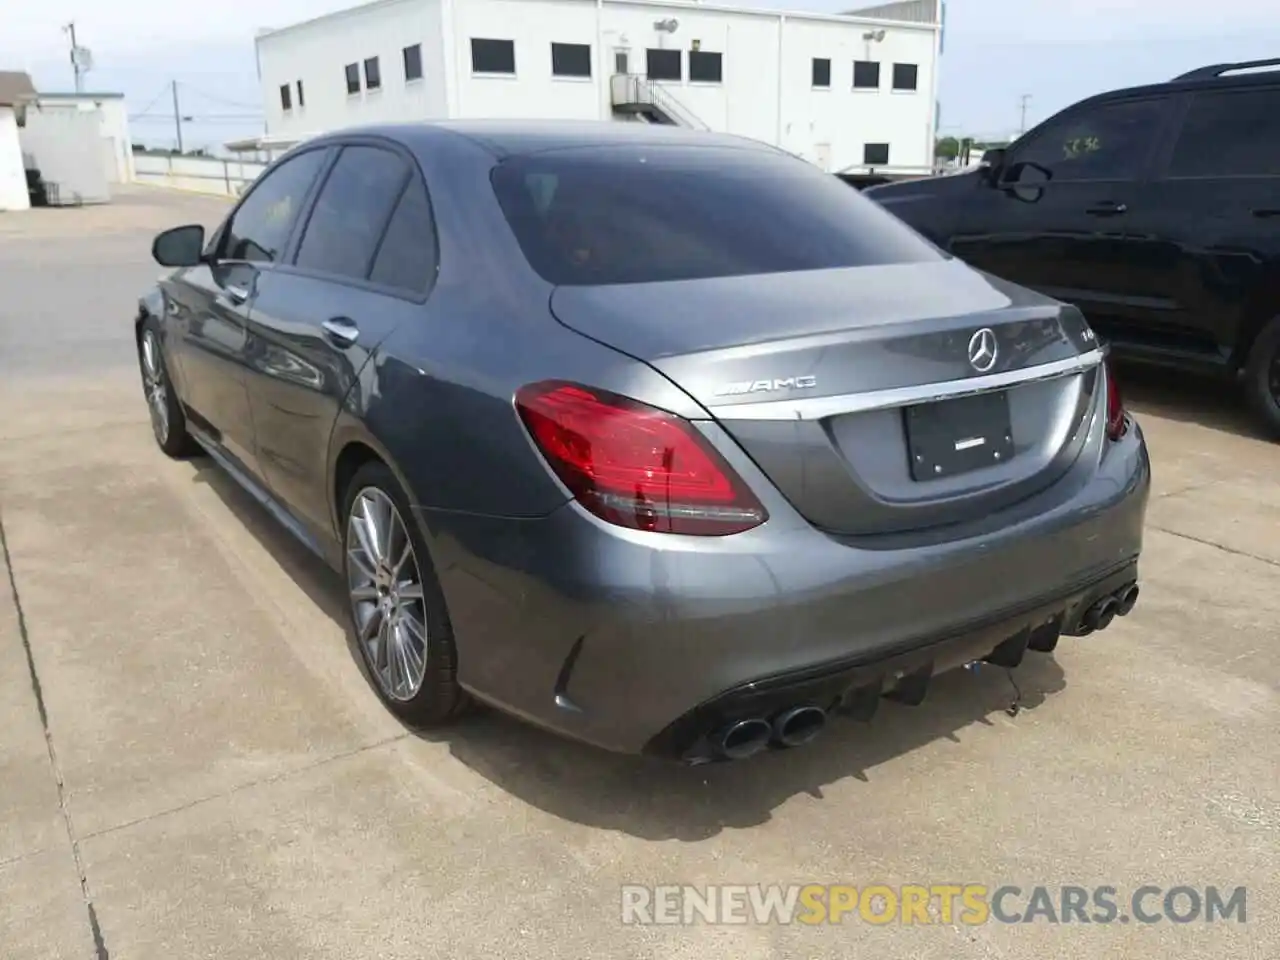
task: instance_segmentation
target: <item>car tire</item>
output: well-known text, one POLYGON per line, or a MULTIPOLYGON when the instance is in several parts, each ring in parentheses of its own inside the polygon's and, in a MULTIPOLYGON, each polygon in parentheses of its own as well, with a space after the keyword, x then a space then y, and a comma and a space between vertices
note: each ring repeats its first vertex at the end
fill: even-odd
POLYGON ((142 322, 137 341, 139 366, 154 437, 161 450, 171 458, 180 459, 197 454, 201 449, 188 432, 184 410, 174 388, 163 352, 158 325, 154 318, 148 317, 142 322))
POLYGON ((457 682, 457 653, 442 592, 428 552, 404 492, 391 470, 376 460, 361 467, 347 485, 342 512, 343 564, 354 640, 376 692, 388 708, 404 722, 417 727, 439 726, 456 718, 470 705, 470 698, 457 682))
POLYGON ((1245 387, 1250 403, 1270 437, 1280 441, 1280 316, 1273 319, 1258 335, 1251 348, 1245 371, 1245 387))

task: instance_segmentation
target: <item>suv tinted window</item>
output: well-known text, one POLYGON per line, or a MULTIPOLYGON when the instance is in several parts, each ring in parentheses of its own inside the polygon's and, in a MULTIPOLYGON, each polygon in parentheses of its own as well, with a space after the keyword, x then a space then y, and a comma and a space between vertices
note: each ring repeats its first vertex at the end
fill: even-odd
POLYGON ((374 282, 421 294, 427 291, 435 274, 437 261, 435 228, 428 196, 420 179, 415 175, 409 182, 392 217, 377 253, 370 279, 374 282))
POLYGON ((499 202, 530 264, 549 282, 560 285, 589 285, 678 280, 933 260, 943 256, 889 213, 839 180, 803 161, 767 151, 679 147, 629 147, 550 153, 510 159, 497 167, 492 178, 499 202))
POLYGON ((257 183, 234 214, 228 226, 222 254, 223 259, 262 262, 275 262, 285 247, 298 214, 309 190, 323 163, 326 153, 325 149, 314 149, 285 160, 257 183))
POLYGON ((1263 90, 1209 92, 1196 95, 1188 111, 1170 163, 1169 176, 1181 177, 1260 175, 1280 176, 1280 87, 1263 90))
POLYGON ((296 264, 304 268, 356 279, 366 279, 382 233, 403 186, 409 167, 398 155, 387 150, 363 146, 345 147, 321 189, 298 249, 296 264))
POLYGON ((1080 180, 1124 179, 1136 176, 1148 156, 1154 139, 1158 134, 1164 106, 1160 99, 1102 104, 1048 123, 1039 130, 1027 147, 1016 151, 1010 162, 1032 162, 1051 170, 1053 182, 1080 180))

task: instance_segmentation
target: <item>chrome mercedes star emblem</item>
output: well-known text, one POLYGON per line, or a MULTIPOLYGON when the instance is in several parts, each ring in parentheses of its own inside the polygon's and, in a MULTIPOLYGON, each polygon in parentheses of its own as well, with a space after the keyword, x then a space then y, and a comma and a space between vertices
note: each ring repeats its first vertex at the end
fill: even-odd
POLYGON ((974 333, 968 344, 968 361, 975 371, 982 373, 989 371, 996 363, 998 352, 998 345, 994 331, 989 328, 983 328, 974 333))

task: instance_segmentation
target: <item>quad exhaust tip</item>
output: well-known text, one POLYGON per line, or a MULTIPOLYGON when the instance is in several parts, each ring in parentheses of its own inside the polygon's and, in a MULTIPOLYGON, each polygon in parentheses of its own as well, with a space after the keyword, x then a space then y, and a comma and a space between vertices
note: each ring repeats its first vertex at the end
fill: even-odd
POLYGON ((1112 597, 1108 596, 1094 604, 1086 613, 1083 621, 1085 626, 1091 631, 1102 630, 1109 626, 1117 614, 1117 601, 1112 597))
POLYGON ((736 721, 723 728, 713 739, 716 752, 723 758, 729 760, 741 760, 749 758, 771 746, 786 748, 803 746, 816 738, 825 726, 827 718, 826 711, 816 706, 802 705, 783 710, 772 723, 762 718, 752 718, 736 721))
POLYGON ((1120 592, 1117 596, 1117 604, 1116 613, 1120 616, 1126 616, 1134 607, 1138 599, 1140 591, 1137 584, 1133 584, 1126 589, 1120 592))
POLYGON ((808 705, 790 708, 779 715, 774 722, 773 731, 776 742, 784 747, 797 747, 808 743, 818 736, 826 725, 826 712, 819 707, 808 705))
POLYGON ((1132 583, 1096 601, 1086 612, 1081 619, 1080 624, 1083 634, 1087 634, 1107 628, 1117 616, 1126 616, 1132 611, 1139 597, 1140 589, 1136 583, 1132 583))
POLYGON ((773 728, 766 720, 758 718, 736 721, 724 729, 717 739, 717 749, 724 758, 731 760, 741 760, 752 756, 767 748, 773 735, 773 728))

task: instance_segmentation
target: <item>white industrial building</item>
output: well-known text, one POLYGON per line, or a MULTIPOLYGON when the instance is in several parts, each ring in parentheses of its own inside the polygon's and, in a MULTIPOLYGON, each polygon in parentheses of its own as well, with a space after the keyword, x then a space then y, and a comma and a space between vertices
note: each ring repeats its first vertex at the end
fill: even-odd
POLYGON ((38 136, 36 132, 46 125, 66 125, 68 113, 93 114, 92 124, 96 127, 99 146, 98 154, 103 174, 109 183, 127 183, 134 179, 132 145, 130 141, 128 117, 124 95, 118 92, 40 92, 27 115, 27 138, 38 136))
POLYGON ((109 202, 111 184, 134 180, 134 166, 123 94, 115 93, 38 93, 25 72, 0 72, 0 210, 26 210, 34 201, 53 205, 109 202))
POLYGON ((919 173, 932 170, 942 15, 941 0, 905 0, 838 15, 757 10, 684 0, 376 0, 365 5, 257 35, 256 50, 266 121, 266 137, 230 145, 234 149, 289 144, 329 130, 362 123, 453 118, 553 118, 663 122, 732 133, 775 144, 831 172, 919 173))

